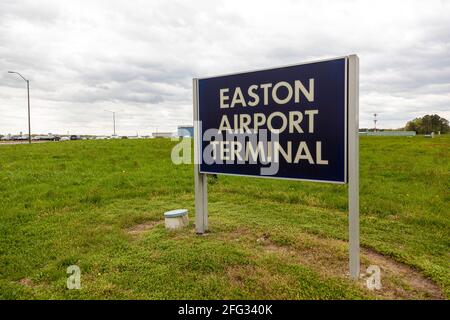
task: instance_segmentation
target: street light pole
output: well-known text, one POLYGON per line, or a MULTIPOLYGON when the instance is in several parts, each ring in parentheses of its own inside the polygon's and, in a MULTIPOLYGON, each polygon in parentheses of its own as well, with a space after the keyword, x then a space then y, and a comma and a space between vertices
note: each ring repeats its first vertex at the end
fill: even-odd
POLYGON ((31 145, 31 126, 30 107, 30 101, 29 84, 29 80, 22 76, 20 73, 12 71, 8 71, 8 73, 15 74, 19 75, 27 84, 27 92, 28 110, 28 140, 31 145))
POLYGON ((29 84, 29 80, 26 80, 27 84, 27 88, 28 106, 28 133, 29 131, 28 140, 31 145, 31 125, 30 108, 30 101, 29 84))

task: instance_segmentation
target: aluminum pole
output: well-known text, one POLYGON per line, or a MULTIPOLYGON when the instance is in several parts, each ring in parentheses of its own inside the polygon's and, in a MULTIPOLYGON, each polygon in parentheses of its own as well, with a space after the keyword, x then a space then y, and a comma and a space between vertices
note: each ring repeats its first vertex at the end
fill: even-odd
POLYGON ((349 115, 348 120, 348 135, 349 157, 348 167, 349 169, 348 205, 349 209, 349 261, 350 277, 356 281, 360 275, 360 247, 359 214, 359 58, 355 55, 350 55, 348 61, 349 61, 348 72, 349 79, 348 84, 349 99, 348 104, 349 115))

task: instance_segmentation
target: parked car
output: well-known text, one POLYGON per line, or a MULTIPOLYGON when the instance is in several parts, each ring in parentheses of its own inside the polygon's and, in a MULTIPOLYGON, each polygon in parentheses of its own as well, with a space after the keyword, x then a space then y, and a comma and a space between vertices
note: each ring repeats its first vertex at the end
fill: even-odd
POLYGON ((70 137, 64 136, 60 138, 59 141, 70 141, 71 140, 70 137))
POLYGON ((19 141, 28 140, 28 136, 22 135, 15 135, 17 136, 13 136, 12 135, 11 140, 15 141, 19 141))
POLYGON ((40 136, 36 136, 32 137, 32 140, 39 141, 59 141, 60 137, 59 136, 51 135, 38 135, 40 136))
POLYGON ((70 140, 81 140, 81 136, 79 135, 71 135, 70 138, 70 140))

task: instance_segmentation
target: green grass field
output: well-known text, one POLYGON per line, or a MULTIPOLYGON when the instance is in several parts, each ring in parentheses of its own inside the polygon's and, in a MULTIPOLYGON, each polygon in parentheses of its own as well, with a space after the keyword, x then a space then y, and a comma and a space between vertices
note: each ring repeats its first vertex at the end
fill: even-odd
POLYGON ((378 298, 407 299, 450 298, 450 136, 441 136, 434 139, 420 138, 361 137, 361 181, 360 186, 361 218, 362 273, 370 263, 381 265, 383 290, 370 292, 364 285, 364 278, 355 283, 347 278, 347 186, 279 180, 223 176, 209 181, 210 232, 202 236, 196 235, 194 229, 194 185, 192 165, 172 165, 170 158, 171 148, 177 143, 165 139, 151 140, 76 141, 27 145, 0 146, 0 299, 227 299, 371 299, 378 298), (163 211, 177 208, 188 208, 191 222, 189 228, 176 232, 164 230, 163 211), (74 264, 81 267, 81 290, 67 290, 66 285, 66 267, 74 264))

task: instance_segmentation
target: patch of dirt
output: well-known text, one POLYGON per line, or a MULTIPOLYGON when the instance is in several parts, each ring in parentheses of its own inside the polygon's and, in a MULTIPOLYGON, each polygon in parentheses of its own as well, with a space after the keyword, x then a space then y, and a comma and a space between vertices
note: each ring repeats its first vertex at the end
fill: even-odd
MULTIPOLYGON (((383 299, 444 299, 441 288, 414 268, 394 260, 392 257, 386 256, 367 248, 361 248, 361 276, 358 282, 361 288, 376 297, 383 299), (368 290, 366 283, 367 279, 372 274, 366 274, 366 270, 371 265, 379 266, 381 273, 381 290, 368 290)), ((252 241, 246 245, 260 247, 265 254, 272 254, 284 260, 309 266, 325 276, 334 276, 348 279, 348 242, 329 238, 322 238, 316 235, 306 234, 301 234, 294 244, 280 244, 267 233, 259 234, 253 234, 248 230, 239 229, 240 238, 243 242, 252 241)), ((223 236, 228 239, 237 237, 236 231, 223 236)))
POLYGON ((137 236, 143 233, 144 232, 154 228, 156 226, 162 223, 162 221, 150 221, 135 225, 127 229, 127 233, 134 236, 137 236))
POLYGON ((24 286, 28 287, 32 287, 33 285, 33 283, 31 279, 27 278, 24 278, 20 280, 19 283, 24 286))
POLYGON ((246 279, 246 276, 250 273, 254 273, 253 269, 249 271, 247 270, 252 268, 249 266, 234 266, 232 267, 228 267, 226 270, 227 275, 230 280, 234 285, 235 286, 243 287, 246 279))
POLYGON ((444 299, 441 289, 432 281, 424 276, 417 270, 405 264, 396 261, 390 257, 381 254, 371 249, 363 248, 361 251, 365 261, 362 264, 361 272, 364 272, 368 265, 377 265, 381 268, 382 282, 382 289, 379 291, 384 291, 384 293, 395 298, 404 298, 411 299, 415 298, 428 299, 444 299), (387 281, 385 281, 385 285, 383 285, 383 273, 387 281))
POLYGON ((263 266, 241 265, 234 265, 226 267, 226 274, 230 282, 230 285, 235 288, 239 288, 240 295, 238 299, 254 299, 254 295, 265 297, 269 296, 273 299, 283 300, 292 299, 292 294, 288 289, 291 285, 291 278, 282 274, 272 272, 263 266))

